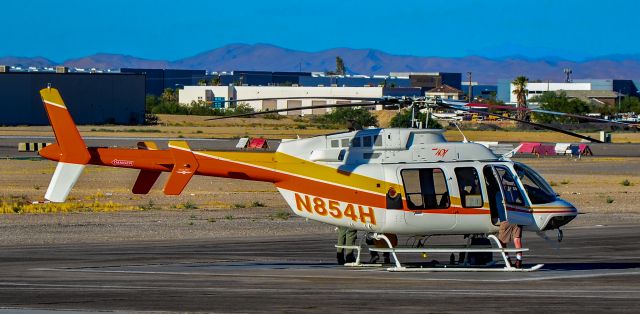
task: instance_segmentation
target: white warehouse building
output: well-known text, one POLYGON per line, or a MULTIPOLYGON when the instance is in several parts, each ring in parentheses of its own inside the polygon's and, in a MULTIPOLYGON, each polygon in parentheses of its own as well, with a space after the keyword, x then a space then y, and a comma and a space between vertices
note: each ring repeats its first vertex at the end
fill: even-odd
MULTIPOLYGON (((356 102, 361 102, 357 100, 350 101, 348 100, 326 99, 326 97, 350 97, 379 98, 383 96, 383 87, 307 87, 285 86, 187 86, 179 90, 179 103, 185 105, 195 102, 203 102, 212 103, 214 107, 229 108, 229 103, 222 102, 222 100, 235 100, 263 98, 304 97, 317 97, 317 99, 286 99, 251 101, 245 101, 257 111, 281 109, 356 102)), ((282 113, 290 115, 324 114, 330 109, 321 108, 317 109, 294 110, 282 113)), ((379 105, 375 108, 379 111, 383 107, 379 105)))
MULTIPOLYGON (((540 95, 548 91, 559 91, 563 90, 568 91, 589 91, 594 89, 591 82, 579 82, 563 83, 541 82, 537 82, 535 83, 529 82, 526 87, 529 92, 528 95, 527 100, 540 95)), ((510 86, 510 103, 517 103, 517 98, 515 94, 513 94, 514 86, 512 83, 510 86)))

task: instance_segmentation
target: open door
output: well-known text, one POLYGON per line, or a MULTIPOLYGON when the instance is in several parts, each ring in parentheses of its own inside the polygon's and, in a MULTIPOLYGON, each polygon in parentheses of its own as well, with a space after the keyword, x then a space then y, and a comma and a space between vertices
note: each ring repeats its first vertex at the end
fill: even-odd
POLYGON ((490 200, 495 202, 499 221, 507 221, 511 223, 522 225, 534 225, 535 221, 529 204, 526 203, 524 194, 519 186, 516 177, 508 167, 500 165, 490 165, 491 171, 499 188, 492 188, 494 195, 489 195, 490 200))

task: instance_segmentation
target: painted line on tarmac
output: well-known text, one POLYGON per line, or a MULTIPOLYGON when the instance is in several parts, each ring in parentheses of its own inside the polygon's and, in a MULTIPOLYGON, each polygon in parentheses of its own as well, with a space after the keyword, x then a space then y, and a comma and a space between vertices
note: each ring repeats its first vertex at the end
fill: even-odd
MULTIPOLYGON (((394 280, 423 281, 445 281, 468 282, 512 282, 535 281, 566 279, 583 279, 616 276, 640 275, 640 270, 621 272, 613 272, 570 274, 544 275, 543 273, 533 272, 529 274, 536 277, 523 277, 500 279, 441 278, 430 278, 402 277, 403 273, 399 272, 392 273, 375 269, 345 269, 338 269, 338 270, 375 273, 385 277, 371 278, 372 279, 387 279, 391 276, 394 280)), ((120 270, 108 270, 92 268, 76 269, 40 268, 33 268, 32 271, 65 272, 111 273, 118 274, 168 275, 195 276, 229 277, 282 278, 298 279, 303 278, 361 279, 361 276, 356 276, 344 275, 340 276, 323 274, 313 275, 291 274, 265 274, 229 273, 194 272, 166 271, 120 270)), ((266 270, 275 271, 283 271, 288 269, 276 268, 265 269, 258 266, 255 270, 262 271, 266 270)), ((424 272, 435 276, 447 274, 441 272, 437 273, 433 272, 424 272)), ((297 268, 288 270, 295 271, 299 271, 303 269, 297 268)), ((323 267, 322 270, 326 271, 331 268, 323 267)), ((315 269, 304 269, 308 271, 312 271, 315 269)), ((497 272, 496 274, 508 274, 497 272)))
MULTIPOLYGON (((55 290, 75 289, 88 290, 151 290, 156 291, 160 290, 179 291, 202 291, 240 293, 252 292, 259 293, 289 293, 298 295, 306 293, 316 295, 320 292, 334 293, 372 294, 379 295, 380 291, 376 289, 352 289, 318 288, 307 289, 267 288, 241 288, 219 287, 185 287, 150 285, 91 285, 20 283, 12 282, 0 282, 0 289, 4 287, 25 290, 40 290, 44 289, 55 290)), ((400 295, 415 294, 425 297, 431 295, 460 295, 483 296, 517 296, 522 298, 528 295, 533 297, 580 298, 621 299, 637 298, 640 294, 640 290, 603 290, 599 289, 589 290, 582 289, 578 290, 556 289, 481 289, 440 289, 436 290, 414 289, 389 289, 383 292, 387 295, 396 294, 400 295)))

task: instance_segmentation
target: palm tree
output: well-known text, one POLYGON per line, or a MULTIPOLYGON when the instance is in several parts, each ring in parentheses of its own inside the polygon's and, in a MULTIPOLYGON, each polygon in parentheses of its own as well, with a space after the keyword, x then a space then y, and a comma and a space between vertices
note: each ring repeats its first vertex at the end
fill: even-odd
POLYGON ((526 110, 527 106, 527 99, 528 91, 526 87, 529 80, 526 76, 517 76, 511 83, 514 87, 512 93, 516 96, 517 100, 517 104, 516 108, 518 109, 516 116, 519 119, 524 120, 528 120, 528 114, 526 110))

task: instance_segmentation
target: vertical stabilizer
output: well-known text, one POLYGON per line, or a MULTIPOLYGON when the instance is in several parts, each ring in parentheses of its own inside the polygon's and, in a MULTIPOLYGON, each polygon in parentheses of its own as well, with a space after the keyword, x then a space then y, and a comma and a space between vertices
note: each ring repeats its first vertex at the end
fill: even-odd
POLYGON ((61 162, 59 162, 55 171, 45 195, 45 199, 54 202, 64 202, 66 199, 70 191, 73 187, 84 169, 85 165, 76 164, 61 162))
POLYGON ((45 195, 45 199, 55 202, 64 202, 70 191, 77 181, 85 166, 89 161, 91 157, 85 143, 80 134, 57 89, 51 88, 45 88, 40 91, 41 96, 51 125, 55 135, 59 153, 58 164, 45 195))

